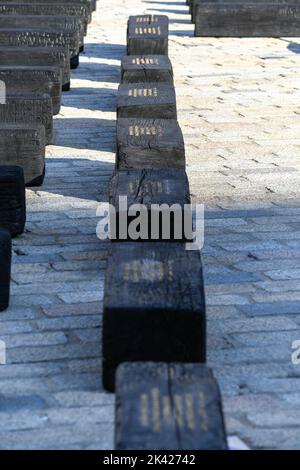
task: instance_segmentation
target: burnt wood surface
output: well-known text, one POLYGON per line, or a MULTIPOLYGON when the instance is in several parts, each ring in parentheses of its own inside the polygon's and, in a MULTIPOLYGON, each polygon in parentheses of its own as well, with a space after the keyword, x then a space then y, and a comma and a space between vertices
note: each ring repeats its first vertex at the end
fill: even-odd
POLYGON ((173 83, 173 71, 171 63, 168 57, 163 55, 146 55, 142 56, 123 56, 121 64, 121 71, 122 83, 156 82, 166 82, 173 83))
POLYGON ((10 287, 11 263, 11 252, 12 248, 11 243, 11 236, 8 230, 0 228, 0 282, 0 311, 4 310, 8 307, 9 303, 10 287))
POLYGON ((68 48, 52 47, 31 48, 27 47, 2 46, 0 49, 0 65, 19 66, 47 66, 60 68, 62 72, 62 82, 66 87, 70 82, 70 57, 68 48))
POLYGON ((47 93, 51 96, 53 108, 53 114, 55 115, 59 113, 61 104, 61 97, 62 81, 60 68, 45 66, 22 66, 4 65, 0 64, 0 78, 5 84, 7 93, 13 93, 15 89, 25 94, 26 92, 35 93, 47 93))
MULTIPOLYGON (((29 0, 32 4, 36 3, 41 4, 53 4, 57 5, 62 4, 72 5, 73 4, 81 4, 86 5, 89 10, 90 14, 95 10, 96 6, 96 0, 29 0)), ((14 4, 20 4, 27 3, 26 0, 5 0, 5 3, 14 4)))
POLYGON ((117 122, 117 144, 116 167, 119 169, 129 169, 174 168, 185 169, 185 152, 183 136, 180 127, 176 119, 165 119, 119 118, 117 122))
POLYGON ((45 4, 37 3, 25 2, 21 4, 15 3, 0 3, 0 15, 60 15, 72 17, 77 17, 81 21, 83 28, 85 35, 87 31, 87 25, 91 19, 91 15, 87 6, 83 4, 76 3, 72 4, 66 4, 62 2, 61 4, 43 3, 45 4))
POLYGON ((176 98, 174 86, 168 83, 152 82, 143 83, 121 84, 118 89, 117 102, 117 114, 118 118, 141 118, 168 119, 177 119, 176 98))
POLYGON ((14 46, 45 47, 67 47, 69 50, 70 58, 77 58, 79 51, 79 38, 78 33, 69 32, 55 29, 54 27, 43 28, 29 27, 17 28, 0 27, 0 46, 14 46))
POLYGON ((125 363, 119 366, 117 373, 116 386, 115 443, 116 450, 226 450, 227 446, 221 398, 218 384, 213 375, 212 370, 204 365, 196 364, 136 362, 137 363, 125 363))
POLYGON ((262 4, 258 3, 241 4, 231 3, 205 3, 196 5, 195 24, 195 36, 236 37, 296 37, 300 35, 300 4, 275 4, 271 2, 262 4))
POLYGON ((84 27, 79 18, 70 16, 55 15, 0 15, 0 28, 39 28, 47 31, 47 30, 57 32, 67 33, 73 37, 73 41, 78 41, 78 53, 83 45, 84 31, 84 27))
MULTIPOLYGON (((26 218, 25 189, 24 175, 23 168, 11 165, 7 166, 3 166, 1 163, 1 158, 2 152, 0 148, 0 227, 5 228, 10 231, 11 235, 14 236, 22 234, 24 230, 26 218)), ((1 128, 0 130, 0 140, 1 138, 1 128)))
POLYGON ((46 133, 46 144, 50 144, 52 140, 53 128, 53 118, 52 101, 49 95, 41 94, 32 94, 26 93, 25 95, 21 93, 15 93, 12 95, 7 95, 6 100, 6 104, 0 104, 0 123, 32 123, 44 125, 46 133))
MULTIPOLYGON (((116 211, 116 240, 122 240, 119 235, 119 219, 125 212, 127 219, 127 227, 135 217, 130 215, 127 211, 120 207, 120 197, 127 196, 127 206, 128 208, 134 204, 142 204, 147 208, 148 214, 148 223, 147 238, 140 237, 138 241, 152 241, 163 240, 163 234, 161 218, 158 211, 163 210, 163 205, 173 206, 174 211, 178 210, 179 213, 180 233, 175 233, 174 221, 175 217, 170 213, 170 231, 165 238, 171 241, 187 241, 184 229, 184 219, 182 216, 184 206, 190 204, 189 184, 185 170, 165 169, 163 170, 138 170, 116 171, 113 175, 110 181, 109 194, 109 201, 116 211), (159 224, 159 237, 153 236, 151 211, 157 213, 157 217, 155 223, 159 224), (159 205, 161 209, 153 208, 153 205, 159 205)), ((191 209, 186 206, 186 211, 191 209)), ((124 239, 131 240, 128 236, 124 239)), ((189 241, 191 239, 189 231, 189 241)))
POLYGON ((206 327, 202 269, 199 251, 190 251, 185 249, 185 244, 180 243, 156 242, 158 243, 121 242, 113 243, 108 262, 105 279, 103 339, 103 385, 108 390, 113 391, 116 367, 122 362, 145 361, 186 362, 206 362, 206 327))
POLYGON ((44 179, 45 157, 45 129, 43 125, 29 124, 2 124, 0 130, 0 165, 17 165, 23 168, 24 172, 25 182, 27 186, 41 185, 44 179))
POLYGON ((127 51, 128 55, 155 54, 168 55, 168 17, 164 15, 140 15, 136 16, 130 16, 128 21, 127 32, 127 51))

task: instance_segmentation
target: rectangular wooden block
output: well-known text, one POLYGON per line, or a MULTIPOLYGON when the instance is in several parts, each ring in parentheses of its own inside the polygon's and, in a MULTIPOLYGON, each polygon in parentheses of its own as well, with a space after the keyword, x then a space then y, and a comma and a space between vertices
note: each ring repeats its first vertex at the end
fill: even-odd
POLYGON ((118 367, 116 383, 115 450, 227 450, 226 435, 223 416, 221 397, 218 384, 213 375, 212 370, 203 365, 197 364, 138 362, 134 363, 124 363, 118 367))
POLYGON ((257 3, 241 4, 205 3, 197 5, 195 19, 195 36, 238 37, 296 37, 300 35, 300 5, 290 4, 274 4, 270 3, 262 4, 257 3))
POLYGON ((0 311, 4 310, 8 307, 9 303, 10 289, 11 261, 11 252, 12 248, 11 243, 11 236, 8 230, 0 227, 0 267, 1 265, 0 274, 0 311))
POLYGON ((0 15, 60 15, 72 17, 77 17, 81 22, 85 35, 87 31, 87 25, 91 19, 91 15, 87 6, 88 5, 77 3, 69 4, 63 3, 59 4, 47 3, 42 4, 40 3, 32 3, 28 0, 28 2, 18 4, 16 3, 4 3, 0 4, 0 15))
POLYGON ((95 9, 96 5, 96 0, 5 0, 5 3, 11 4, 16 4, 29 3, 34 4, 36 3, 45 5, 49 4, 54 5, 58 5, 62 4, 70 6, 71 5, 75 4, 75 5, 79 4, 84 5, 88 8, 90 14, 90 16, 95 9))
POLYGON ((128 21, 127 36, 127 51, 128 55, 138 55, 151 54, 168 55, 168 17, 164 15, 139 15, 137 16, 130 16, 128 21))
POLYGON ((183 362, 206 362, 206 327, 202 269, 199 251, 188 251, 182 243, 157 242, 157 243, 122 242, 113 244, 108 261, 105 281, 103 339, 103 384, 106 389, 112 391, 114 387, 116 367, 123 362, 146 361, 183 362))
POLYGON ((28 28, 38 28, 45 31, 58 32, 68 35, 76 47, 77 53, 79 52, 83 45, 83 40, 84 34, 83 25, 77 17, 73 17, 58 15, 0 15, 0 29, 5 28, 21 28, 19 29, 28 28))
POLYGON ((0 130, 0 165, 16 165, 21 166, 24 172, 25 182, 27 186, 40 186, 43 182, 45 171, 45 129, 43 125, 39 124, 8 124, 2 123, 0 130))
POLYGON ((75 36, 73 32, 62 31, 53 27, 44 28, 32 27, 14 28, 10 27, 1 27, 0 32, 0 46, 16 46, 20 47, 24 46, 35 47, 67 47, 70 55, 70 63, 73 68, 78 65, 79 41, 78 32, 75 36))
MULTIPOLYGON (((0 227, 5 228, 10 232, 11 236, 19 235, 23 233, 25 225, 26 217, 25 188, 24 175, 23 169, 19 166, 10 165, 6 166, 0 165, 0 227)), ((0 138, 2 143, 1 134, 1 128, 0 131, 0 138)))
MULTIPOLYGON (((138 170, 116 171, 112 177, 110 182, 109 195, 109 202, 115 208, 116 214, 116 236, 115 240, 132 240, 128 234, 128 227, 136 217, 129 214, 127 209, 134 204, 144 205, 147 210, 147 226, 144 233, 135 241, 158 241, 164 239, 170 241, 187 241, 186 234, 184 228, 184 219, 183 215, 184 209, 190 211, 190 221, 191 219, 191 212, 188 206, 190 203, 189 184, 185 170, 167 169, 162 170, 138 170), (173 213, 169 215, 170 229, 166 231, 162 224, 162 218, 160 214, 164 209, 165 205, 174 209, 173 213), (120 232, 121 218, 126 221, 127 232, 125 238, 120 232), (127 197, 127 208, 120 207, 120 198, 127 197), (154 208, 153 205, 158 205, 160 208, 154 208), (154 220, 154 212, 156 212, 157 216, 154 220), (154 235, 154 227, 157 231, 154 235)), ((189 240, 191 240, 191 235, 192 225, 190 225, 189 240)))
POLYGON ((0 104, 0 120, 1 124, 21 123, 30 123, 41 124, 45 127, 46 135, 46 144, 50 144, 52 139, 53 129, 53 120, 52 101, 49 95, 41 94, 32 94, 26 93, 25 95, 21 93, 15 93, 12 95, 7 95, 6 100, 6 104, 0 104))
POLYGON ((168 57, 163 55, 146 55, 142 56, 123 56, 121 64, 121 71, 122 83, 158 82, 168 82, 173 84, 173 71, 171 63, 168 57))
POLYGON ((185 150, 183 136, 179 125, 176 119, 158 119, 126 118, 119 118, 117 122, 117 144, 116 167, 119 169, 137 169, 172 168, 185 169, 185 150))
POLYGON ((53 114, 55 115, 59 113, 61 104, 61 98, 62 80, 60 68, 45 66, 22 66, 4 65, 0 64, 0 78, 5 84, 7 93, 12 93, 16 90, 25 94, 28 92, 31 93, 45 93, 49 94, 52 100, 53 110, 53 114))
POLYGON ((121 84, 118 89, 117 104, 117 114, 118 118, 141 118, 164 119, 177 119, 176 96, 174 86, 168 83, 147 82, 145 83, 121 84))
POLYGON ((37 47, 33 48, 29 47, 0 46, 0 64, 7 66, 42 66, 60 68, 62 75, 63 90, 66 90, 70 88, 70 56, 68 48, 56 47, 37 47))

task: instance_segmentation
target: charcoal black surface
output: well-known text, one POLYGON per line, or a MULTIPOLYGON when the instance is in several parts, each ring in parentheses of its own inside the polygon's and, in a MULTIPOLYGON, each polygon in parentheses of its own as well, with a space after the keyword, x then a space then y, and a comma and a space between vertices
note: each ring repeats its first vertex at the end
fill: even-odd
POLYGON ((195 36, 208 37, 206 36, 227 37, 296 37, 300 35, 300 4, 294 4, 260 3, 259 2, 246 4, 228 3, 209 3, 197 4, 196 8, 195 19, 195 36))
POLYGON ((6 104, 0 104, 0 122, 4 124, 21 123, 30 123, 41 124, 45 127, 46 135, 46 144, 50 144, 52 140, 53 128, 53 110, 52 101, 49 95, 32 93, 28 93, 24 94, 15 92, 13 95, 6 95, 6 104))
POLYGON ((168 83, 150 82, 145 83, 120 84, 117 97, 117 114, 118 118, 136 118, 171 119, 177 119, 176 96, 174 86, 168 83))
POLYGON ((60 112, 61 100, 62 78, 60 67, 58 68, 51 66, 31 66, 9 65, 4 65, 0 64, 0 78, 6 85, 6 93, 13 94, 16 90, 25 94, 28 92, 41 94, 46 93, 50 95, 52 100, 53 110, 54 116, 60 112))
MULTIPOLYGON (((190 204, 190 199, 189 186, 187 176, 184 170, 168 169, 161 170, 138 170, 116 171, 110 181, 109 196, 109 201, 116 210, 116 240, 129 240, 129 236, 121 238, 119 229, 120 225, 119 220, 126 212, 127 226, 135 219, 135 216, 130 215, 127 210, 122 208, 122 201, 120 206, 120 197, 127 196, 127 206, 128 208, 134 204, 143 204, 147 210, 148 214, 147 218, 148 225, 145 236, 143 232, 138 240, 143 240, 154 241, 166 239, 173 241, 191 241, 191 231, 185 234, 183 211, 191 210, 184 206, 190 204), (173 206, 174 212, 170 213, 170 231, 163 234, 161 217, 158 214, 156 219, 153 223, 159 225, 159 237, 153 236, 152 223, 154 210, 152 204, 173 206), (176 233, 175 229, 175 220, 180 228, 176 233)), ((157 208, 155 213, 160 214, 157 208)), ((191 211, 189 215, 191 219, 191 211)))
POLYGON ((168 55, 168 17, 164 15, 140 15, 129 17, 127 31, 127 51, 128 55, 155 54, 168 55))
POLYGON ((31 48, 27 47, 5 46, 0 46, 0 65, 21 66, 48 66, 60 68, 62 72, 62 82, 64 86, 70 83, 70 55, 67 47, 39 47, 31 48))
POLYGON ((119 118, 117 122, 117 146, 116 167, 119 169, 139 169, 172 168, 185 169, 185 150, 183 136, 180 127, 176 119, 165 119, 119 118))
POLYGON ((121 64, 121 71, 122 83, 156 82, 166 82, 173 83, 173 70, 169 57, 162 55, 145 55, 143 56, 123 56, 121 64))
POLYGON ((185 244, 181 243, 157 242, 158 243, 120 242, 112 244, 106 272, 104 301, 103 350, 103 383, 106 390, 113 391, 116 367, 122 362, 145 361, 184 362, 206 362, 206 330, 205 307, 201 261, 199 251, 190 251, 185 249, 185 244))
POLYGON ((25 189, 24 173, 22 168, 19 166, 6 166, 0 165, 0 227, 9 230, 11 235, 14 236, 22 234, 24 230, 26 218, 25 189))
POLYGON ((0 165, 16 165, 23 168, 26 186, 38 186, 43 184, 45 164, 45 129, 43 125, 34 123, 30 124, 25 123, 21 124, 12 124, 2 123, 0 129, 0 165))
POLYGON ((211 370, 204 365, 196 364, 136 362, 138 363, 125 363, 119 366, 117 373, 116 398, 115 445, 116 450, 226 450, 227 447, 220 390, 211 370))
POLYGON ((0 282, 0 311, 4 310, 8 307, 9 303, 10 289, 11 261, 11 252, 12 248, 11 243, 11 236, 8 230, 4 228, 0 228, 0 282))

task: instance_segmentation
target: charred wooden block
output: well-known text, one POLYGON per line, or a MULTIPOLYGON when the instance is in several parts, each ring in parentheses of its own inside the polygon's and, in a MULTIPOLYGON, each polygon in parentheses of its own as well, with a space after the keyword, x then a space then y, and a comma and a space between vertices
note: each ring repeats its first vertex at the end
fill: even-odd
POLYGON ((119 118, 117 122, 117 145, 116 168, 121 169, 180 168, 185 169, 185 152, 183 136, 180 127, 176 119, 143 119, 139 118, 135 119, 119 118))
POLYGON ((71 59, 70 62, 72 66, 72 59, 77 58, 79 51, 79 40, 78 33, 74 34, 73 32, 63 31, 59 28, 55 30, 55 27, 41 28, 28 26, 23 28, 3 27, 0 28, 0 46, 16 46, 20 47, 24 46, 35 47, 64 47, 68 48, 71 59))
POLYGON ((164 119, 177 119, 176 98, 174 86, 172 84, 166 83, 149 82, 145 83, 121 84, 118 89, 117 104, 117 114, 118 118, 141 118, 164 119))
POLYGON ((125 56, 122 58, 121 69, 122 83, 156 82, 166 82, 173 83, 173 71, 171 63, 167 56, 159 55, 147 55, 143 56, 125 56))
POLYGON ((184 244, 180 243, 157 242, 157 243, 122 242, 114 243, 108 261, 105 282, 103 338, 103 384, 106 389, 112 391, 114 387, 115 372, 118 365, 123 362, 146 361, 183 362, 205 362, 206 354, 206 328, 202 270, 199 251, 187 251, 184 244))
MULTIPOLYGON (((11 236, 15 236, 23 233, 25 225, 26 217, 25 191, 24 174, 23 169, 19 166, 14 166, 12 165, 6 166, 0 165, 0 227, 5 228, 10 232, 11 236)), ((2 127, 0 130, 0 144, 2 147, 2 127)), ((0 162, 1 158, 2 150, 0 150, 0 162)))
POLYGON ((27 0, 27 2, 23 0, 5 0, 5 3, 12 4, 10 3, 16 4, 29 3, 34 4, 36 3, 44 5, 50 4, 53 5, 58 5, 63 4, 68 6, 75 4, 86 5, 89 11, 90 15, 91 15, 96 6, 96 0, 43 0, 27 0))
POLYGON ((8 230, 4 228, 0 228, 0 282, 0 311, 7 309, 9 304, 10 288, 11 262, 11 252, 12 248, 11 243, 11 236, 8 230))
POLYGON ((274 37, 295 37, 300 35, 300 4, 279 4, 267 3, 263 4, 257 3, 242 4, 212 3, 204 3, 202 4, 196 4, 195 23, 195 36, 251 37, 263 37, 267 36, 274 37))
POLYGON ((39 66, 20 66, 4 65, 0 64, 0 78, 5 84, 7 93, 12 93, 17 90, 26 94, 26 92, 37 93, 47 93, 51 96, 53 107, 53 115, 58 114, 60 110, 61 100, 61 93, 62 85, 61 70, 55 67, 39 66))
POLYGON ((52 101, 49 95, 32 93, 28 93, 24 94, 15 92, 13 95, 6 95, 6 104, 0 104, 0 119, 1 125, 5 123, 30 123, 41 124, 45 127, 46 135, 46 144, 50 144, 52 139, 53 127, 53 120, 52 101))
POLYGON ((191 241, 192 237, 192 213, 190 207, 190 201, 189 186, 187 176, 184 170, 168 169, 166 170, 138 170, 116 171, 110 181, 109 199, 110 204, 115 208, 116 214, 116 231, 114 240, 132 240, 128 234, 128 227, 135 220, 136 216, 131 215, 129 209, 133 204, 143 205, 147 212, 147 227, 143 227, 143 232, 136 241, 156 241, 160 240, 177 241, 191 241), (163 212, 168 219, 169 227, 163 224, 163 212), (125 233, 119 227, 125 227, 125 233), (126 203, 122 202, 126 196, 126 203))
POLYGON ((226 450, 227 446, 220 390, 211 370, 204 365, 196 364, 137 362, 135 363, 125 363, 119 366, 117 373, 116 386, 115 444, 117 450, 226 450))
POLYGON ((0 129, 0 165, 16 165, 23 168, 26 186, 39 186, 43 183, 45 168, 45 129, 43 125, 39 124, 7 124, 3 123, 0 129))
POLYGON ((58 4, 48 3, 33 3, 29 0, 28 3, 4 3, 0 4, 0 15, 46 15, 51 16, 59 15, 73 17, 77 17, 81 21, 83 30, 86 35, 87 29, 87 25, 91 19, 91 15, 89 9, 86 4, 74 3, 67 4, 65 3, 58 4))
POLYGON ((60 68, 62 75, 62 89, 69 89, 70 85, 70 56, 68 48, 52 47, 43 47, 37 48, 5 46, 0 48, 0 64, 7 66, 42 66, 60 68))
POLYGON ((127 51, 128 55, 138 55, 151 54, 168 55, 168 17, 163 15, 140 15, 138 16, 133 16, 129 17, 127 32, 127 51))
POLYGON ((18 28, 20 29, 29 28, 29 30, 37 28, 44 31, 55 32, 59 32, 65 34, 67 34, 74 45, 75 53, 71 54, 71 58, 79 53, 80 47, 83 47, 83 39, 84 33, 83 26, 78 18, 59 15, 54 16, 50 15, 0 15, 0 29, 5 28, 18 28))

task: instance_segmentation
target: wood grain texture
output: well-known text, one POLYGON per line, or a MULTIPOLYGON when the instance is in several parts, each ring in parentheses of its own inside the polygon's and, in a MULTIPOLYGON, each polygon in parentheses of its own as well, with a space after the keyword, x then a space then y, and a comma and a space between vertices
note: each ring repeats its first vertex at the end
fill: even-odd
POLYGON ((11 236, 8 230, 0 227, 0 267, 1 265, 0 274, 0 311, 6 310, 9 304, 10 286, 11 262, 11 252, 12 248, 11 243, 11 236))
POLYGON ((199 364, 138 362, 134 363, 125 363, 119 366, 117 373, 116 396, 115 444, 116 450, 226 450, 227 446, 220 391, 211 369, 199 364))
POLYGON ((134 56, 123 56, 121 64, 121 73, 122 83, 156 82, 166 82, 173 83, 173 71, 171 62, 167 56, 161 55, 152 55, 134 56))
POLYGON ((52 140, 53 128, 53 120, 52 101, 49 95, 29 94, 14 93, 13 95, 7 95, 6 100, 6 104, 0 104, 0 123, 30 123, 41 124, 45 127, 46 135, 46 144, 50 144, 52 140))
MULTIPOLYGON (((159 232, 158 238, 153 237, 151 212, 155 211, 153 204, 161 206, 162 204, 174 207, 174 211, 178 210, 181 232, 180 234, 176 235, 174 225, 175 214, 170 214, 170 233, 164 238, 173 241, 187 241, 184 230, 184 219, 182 215, 184 209, 184 205, 190 204, 189 186, 187 176, 184 170, 166 169, 162 170, 138 170, 116 171, 110 180, 109 195, 109 202, 115 208, 117 217, 116 230, 117 240, 121 240, 119 234, 119 216, 125 213, 119 204, 120 197, 127 196, 127 208, 135 204, 142 204, 147 208, 148 214, 148 222, 147 239, 141 237, 136 241, 156 241, 163 240, 162 220, 158 215, 159 232)), ((127 210, 127 228, 135 216, 129 215, 127 210)), ((159 209, 155 210, 159 215, 159 209)), ((128 235, 127 240, 131 240, 128 235)))
POLYGON ((199 251, 187 251, 184 244, 178 243, 159 242, 155 243, 124 242, 114 243, 108 261, 105 282, 103 340, 103 384, 106 389, 112 391, 114 387, 115 371, 120 363, 128 361, 205 362, 206 356, 206 331, 205 308, 201 262, 199 251))
POLYGON ((165 119, 177 119, 176 98, 174 86, 168 83, 149 82, 145 83, 121 84, 118 89, 117 102, 117 114, 118 118, 142 118, 165 119))
POLYGON ((165 119, 119 118, 117 122, 117 144, 116 167, 119 169, 137 169, 172 168, 185 169, 185 152, 183 136, 179 125, 176 119, 165 119))
POLYGON ((47 4, 25 2, 21 4, 12 3, 8 4, 6 3, 0 4, 0 15, 60 15, 72 17, 77 17, 81 21, 84 33, 86 34, 87 30, 87 25, 91 20, 91 15, 88 7, 84 4, 74 3, 69 5, 64 3, 58 4, 49 3, 47 4))
POLYGON ((168 55, 168 17, 164 15, 140 15, 136 16, 130 16, 128 21, 127 32, 127 51, 128 55, 155 54, 168 55))
POLYGON ((20 66, 47 66, 60 68, 62 73, 62 85, 70 83, 70 55, 67 47, 38 47, 34 48, 22 47, 5 46, 0 48, 0 64, 5 66, 9 65, 20 66))
POLYGON ((60 67, 58 68, 51 66, 27 66, 9 65, 9 66, 0 64, 0 78, 5 84, 7 93, 12 93, 16 90, 23 93, 29 92, 30 93, 46 93, 51 96, 53 108, 53 114, 55 115, 59 113, 61 104, 61 98, 62 80, 60 67))
POLYGON ((42 28, 6 28, 2 27, 0 30, 0 46, 13 46, 46 47, 66 47, 69 49, 70 57, 76 57, 79 52, 79 37, 77 32, 75 36, 74 33, 70 32, 55 31, 49 28, 46 30, 42 28))
POLYGON ((253 3, 247 4, 204 3, 196 5, 195 24, 195 36, 238 37, 263 37, 267 36, 274 37, 296 37, 300 35, 300 5, 290 4, 253 3))
MULTIPOLYGON (((10 165, 4 167, 1 163, 0 168, 0 227, 5 228, 10 232, 11 236, 19 235, 23 233, 25 225, 26 217, 25 190, 25 185, 23 167, 10 165)), ((0 151, 0 164, 1 162, 1 149, 0 151)), ((1 128, 0 130, 0 140, 1 138, 1 128)))
POLYGON ((0 28, 39 28, 47 31, 47 30, 57 32, 67 33, 73 36, 73 41, 79 40, 79 50, 83 45, 84 31, 84 27, 79 18, 70 16, 55 15, 0 15, 0 28))
POLYGON ((25 182, 27 186, 41 185, 44 179, 45 159, 45 129, 43 125, 39 124, 2 124, 0 130, 0 165, 19 165, 24 171, 25 182))

